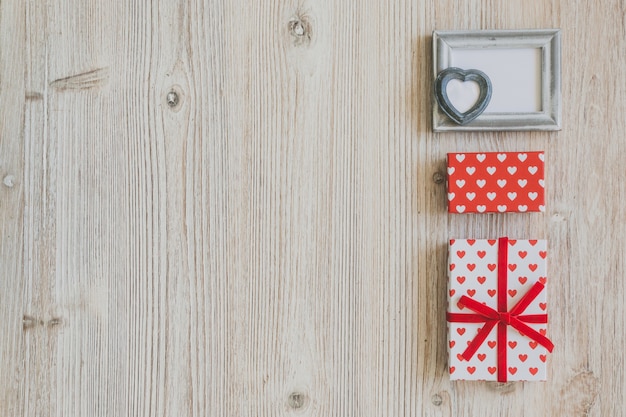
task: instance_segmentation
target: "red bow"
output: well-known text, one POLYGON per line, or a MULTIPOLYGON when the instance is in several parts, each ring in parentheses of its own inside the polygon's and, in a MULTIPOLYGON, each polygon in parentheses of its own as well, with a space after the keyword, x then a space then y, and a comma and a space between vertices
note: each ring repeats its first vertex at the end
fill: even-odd
POLYGON ((497 311, 465 295, 460 298, 460 305, 467 307, 479 314, 447 313, 447 322, 475 323, 486 322, 461 356, 466 360, 470 360, 488 336, 493 328, 498 324, 497 336, 498 382, 507 382, 507 366, 506 357, 507 335, 507 325, 511 326, 543 346, 551 353, 554 346, 549 339, 524 323, 547 323, 547 314, 531 315, 521 315, 525 310, 544 288, 543 284, 536 282, 531 288, 511 310, 507 312, 507 276, 508 238, 504 237, 499 239, 498 258, 498 307, 497 311))

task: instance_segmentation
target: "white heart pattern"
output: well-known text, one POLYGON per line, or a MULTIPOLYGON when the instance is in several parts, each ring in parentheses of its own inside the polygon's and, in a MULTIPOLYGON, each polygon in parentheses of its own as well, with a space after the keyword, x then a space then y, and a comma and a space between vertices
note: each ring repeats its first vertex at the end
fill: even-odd
POLYGON ((452 213, 515 212, 537 212, 545 209, 544 171, 543 152, 512 152, 452 153, 448 154, 448 202, 454 200, 454 204, 448 203, 448 211, 452 213))

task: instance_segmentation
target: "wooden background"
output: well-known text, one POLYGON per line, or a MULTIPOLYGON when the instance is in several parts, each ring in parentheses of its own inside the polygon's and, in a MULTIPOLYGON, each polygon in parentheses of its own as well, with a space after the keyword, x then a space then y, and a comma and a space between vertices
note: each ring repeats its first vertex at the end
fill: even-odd
POLYGON ((0 10, 0 416, 584 416, 620 416, 626 408, 626 272, 625 98, 626 8, 624 1, 378 0, 279 1, 206 0, 112 1, 86 0, 4 0, 0 10), (549 238, 549 334, 555 343, 547 383, 450 383, 446 368, 446 243, 449 237, 496 237, 549 238), (552 133, 431 133, 431 32, 435 29, 483 29, 562 28, 563 131, 552 133), (548 212, 544 214, 448 215, 445 208, 445 186, 438 176, 444 172, 446 151, 546 150, 548 212))

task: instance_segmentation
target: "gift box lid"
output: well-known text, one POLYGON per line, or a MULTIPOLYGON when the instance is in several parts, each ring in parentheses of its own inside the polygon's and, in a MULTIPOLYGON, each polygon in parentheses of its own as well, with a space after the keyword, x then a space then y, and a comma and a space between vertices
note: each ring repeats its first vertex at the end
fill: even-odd
POLYGON ((518 212, 545 212, 544 173, 544 154, 541 150, 531 152, 498 152, 476 153, 449 153, 447 165, 448 203, 448 212, 453 213, 518 212))

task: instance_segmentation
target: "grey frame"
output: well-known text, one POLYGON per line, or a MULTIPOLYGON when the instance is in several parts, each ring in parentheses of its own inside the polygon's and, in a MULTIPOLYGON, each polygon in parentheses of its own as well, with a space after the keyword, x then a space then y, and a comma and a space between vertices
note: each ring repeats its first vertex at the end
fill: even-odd
POLYGON ((531 30, 495 30, 473 31, 433 31, 433 93, 431 94, 433 106, 433 128, 434 132, 457 131, 555 131, 561 129, 561 37, 559 29, 535 29, 531 30), (438 106, 434 96, 434 82, 439 72, 449 67, 451 52, 456 49, 484 49, 495 48, 519 49, 537 48, 541 49, 541 78, 542 88, 541 95, 542 111, 526 113, 484 113, 467 125, 459 125, 448 117, 438 106))

